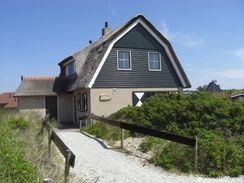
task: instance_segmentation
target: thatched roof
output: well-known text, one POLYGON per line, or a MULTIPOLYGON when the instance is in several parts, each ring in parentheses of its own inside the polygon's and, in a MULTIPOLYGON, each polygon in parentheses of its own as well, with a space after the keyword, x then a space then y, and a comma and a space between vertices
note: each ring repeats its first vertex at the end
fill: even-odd
POLYGON ((53 88, 55 79, 55 77, 28 77, 23 79, 21 82, 21 83, 15 92, 15 96, 17 97, 22 96, 40 96, 51 95, 55 95, 57 94, 53 92, 53 88))
POLYGON ((70 79, 70 81, 67 85, 66 91, 71 92, 79 89, 88 87, 88 85, 96 71, 110 43, 122 32, 128 27, 136 21, 136 20, 141 19, 145 22, 162 41, 166 43, 173 56, 177 66, 179 69, 186 83, 186 87, 191 87, 190 83, 171 45, 167 39, 142 15, 138 15, 116 29, 110 32, 99 39, 98 41, 94 42, 87 47, 68 57, 59 63, 60 67, 62 65, 71 59, 74 59, 76 67, 77 73, 77 77, 75 78, 70 79))
POLYGON ((75 61, 76 71, 77 75, 73 75, 65 79, 61 73, 59 77, 34 77, 24 78, 20 85, 16 91, 14 96, 25 96, 48 95, 53 95, 67 93, 72 92, 78 90, 82 88, 87 88, 99 65, 101 61, 111 42, 118 36, 127 28, 140 18, 168 47, 184 80, 186 84, 186 88, 191 86, 189 81, 171 45, 167 39, 142 15, 138 15, 122 25, 106 34, 98 40, 92 43, 87 47, 66 58, 58 64, 62 67, 66 63, 70 61, 71 59, 75 61))

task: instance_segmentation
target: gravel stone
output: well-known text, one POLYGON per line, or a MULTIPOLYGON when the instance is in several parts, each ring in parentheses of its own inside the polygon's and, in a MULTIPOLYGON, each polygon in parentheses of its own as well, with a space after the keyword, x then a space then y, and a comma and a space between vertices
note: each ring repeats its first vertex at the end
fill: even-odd
POLYGON ((166 172, 162 168, 156 167, 148 163, 144 159, 122 153, 118 150, 113 148, 109 146, 103 141, 87 134, 73 131, 61 131, 57 132, 59 136, 72 151, 76 157, 75 163, 75 167, 70 169, 76 176, 87 182, 108 183, 160 183, 164 182, 169 183, 233 183, 244 183, 244 175, 237 178, 224 177, 220 178, 207 178, 196 176, 177 175, 175 174, 166 172))

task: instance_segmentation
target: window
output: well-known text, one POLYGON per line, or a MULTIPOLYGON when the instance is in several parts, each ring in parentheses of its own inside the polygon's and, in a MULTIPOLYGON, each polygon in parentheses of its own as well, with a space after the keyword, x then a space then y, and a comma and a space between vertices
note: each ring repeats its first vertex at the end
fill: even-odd
POLYGON ((83 112, 88 110, 88 103, 87 96, 87 92, 83 92, 85 93, 79 93, 77 96, 77 100, 78 110, 83 112))
POLYGON ((81 94, 79 92, 77 95, 77 106, 79 111, 81 111, 81 94))
POLYGON ((130 51, 118 51, 117 54, 117 66, 118 70, 131 70, 131 55, 130 51))
POLYGON ((148 55, 149 71, 161 71, 161 54, 157 52, 149 52, 148 55))
POLYGON ((66 65, 65 66, 65 76, 69 76, 75 73, 75 68, 74 61, 71 62, 66 65))
POLYGON ((81 99, 81 111, 87 111, 88 110, 87 101, 87 92, 83 93, 82 92, 81 99))

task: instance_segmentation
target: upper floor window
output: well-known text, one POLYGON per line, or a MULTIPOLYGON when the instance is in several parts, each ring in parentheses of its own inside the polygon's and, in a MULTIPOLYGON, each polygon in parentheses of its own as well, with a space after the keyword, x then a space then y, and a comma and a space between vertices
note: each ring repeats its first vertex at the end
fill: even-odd
POLYGON ((148 61, 149 67, 149 71, 161 71, 161 54, 157 52, 149 52, 148 55, 148 61))
POLYGON ((118 49, 117 54, 117 66, 118 70, 131 70, 131 52, 129 51, 119 51, 118 49))
POLYGON ((65 66, 65 76, 69 76, 75 73, 75 65, 73 60, 72 62, 70 62, 66 65, 65 66))

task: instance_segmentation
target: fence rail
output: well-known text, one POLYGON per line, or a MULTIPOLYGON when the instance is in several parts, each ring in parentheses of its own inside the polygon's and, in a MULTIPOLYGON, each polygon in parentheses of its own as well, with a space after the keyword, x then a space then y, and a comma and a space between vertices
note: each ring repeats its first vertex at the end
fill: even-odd
POLYGON ((68 182, 68 178, 69 174, 70 166, 73 167, 75 166, 75 157, 74 153, 70 150, 60 138, 55 131, 50 125, 49 123, 49 119, 47 118, 46 117, 43 121, 43 126, 48 132, 48 150, 49 158, 51 158, 51 142, 53 141, 54 143, 65 158, 65 178, 64 182, 66 183, 68 182))
POLYGON ((193 138, 185 137, 178 135, 170 133, 160 131, 152 129, 150 129, 136 125, 110 119, 99 116, 92 114, 91 115, 82 117, 81 120, 91 120, 91 121, 95 120, 114 126, 119 127, 121 130, 121 150, 123 147, 124 132, 123 129, 151 136, 159 138, 164 139, 182 144, 190 146, 194 148, 194 169, 197 170, 198 152, 198 142, 197 137, 193 138))
POLYGON ((122 122, 109 119, 92 114, 90 119, 94 119, 110 125, 116 126, 121 128, 146 135, 147 135, 164 139, 179 143, 191 146, 191 147, 195 147, 196 145, 196 139, 185 137, 178 135, 170 133, 168 133, 152 129, 150 129, 136 125, 122 122))

